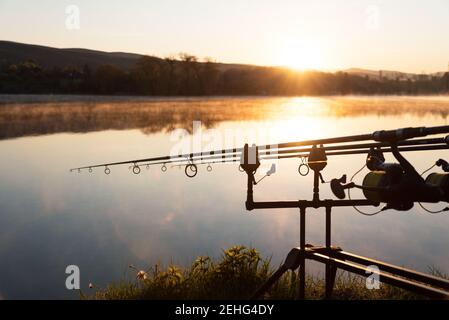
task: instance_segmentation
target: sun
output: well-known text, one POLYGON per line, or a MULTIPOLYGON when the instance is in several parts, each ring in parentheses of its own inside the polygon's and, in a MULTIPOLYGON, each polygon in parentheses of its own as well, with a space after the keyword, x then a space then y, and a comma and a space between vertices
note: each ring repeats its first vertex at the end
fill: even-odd
POLYGON ((300 41, 290 40, 284 43, 279 47, 277 60, 279 65, 292 69, 297 70, 304 70, 319 69, 323 67, 322 59, 319 48, 315 45, 310 44, 300 41))

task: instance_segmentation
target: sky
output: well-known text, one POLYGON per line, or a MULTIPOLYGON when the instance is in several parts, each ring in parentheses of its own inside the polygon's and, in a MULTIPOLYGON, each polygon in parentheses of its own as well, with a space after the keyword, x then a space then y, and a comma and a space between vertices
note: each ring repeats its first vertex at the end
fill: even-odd
POLYGON ((354 67, 378 70, 393 70, 420 73, 447 71, 449 62, 449 0, 443 0, 242 0, 69 0, 0 0, 0 39, 65 48, 79 47, 108 51, 119 51, 164 56, 187 52, 202 58, 208 57, 220 62, 292 67, 298 69, 316 69, 332 71, 354 67))

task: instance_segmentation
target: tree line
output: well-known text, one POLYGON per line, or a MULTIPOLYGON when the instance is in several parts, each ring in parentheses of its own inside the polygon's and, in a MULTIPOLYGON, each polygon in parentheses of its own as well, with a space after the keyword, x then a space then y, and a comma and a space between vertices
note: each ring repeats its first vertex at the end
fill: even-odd
POLYGON ((236 95, 321 95, 372 94, 436 94, 449 92, 449 71, 442 76, 419 75, 413 79, 370 77, 342 72, 330 73, 314 71, 299 72, 279 67, 237 66, 227 66, 216 63, 209 59, 202 61, 190 54, 181 54, 177 57, 160 58, 149 56, 141 57, 130 70, 124 70, 112 65, 103 65, 93 68, 88 65, 81 67, 68 66, 64 67, 44 68, 31 59, 14 65, 4 62, 0 67, 0 93, 67 94, 135 95, 164 96, 236 95))

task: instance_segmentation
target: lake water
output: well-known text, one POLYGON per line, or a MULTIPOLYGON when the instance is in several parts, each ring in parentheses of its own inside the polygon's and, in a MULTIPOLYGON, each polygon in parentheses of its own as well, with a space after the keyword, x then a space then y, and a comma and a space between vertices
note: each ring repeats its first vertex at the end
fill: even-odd
MULTIPOLYGON (((198 255, 220 256, 221 249, 237 244, 256 247, 265 256, 273 256, 274 263, 280 263, 287 252, 299 243, 299 216, 297 210, 266 210, 247 212, 244 207, 246 192, 246 175, 238 171, 237 165, 214 165, 211 173, 201 166, 195 179, 186 178, 183 168, 171 168, 164 174, 157 165, 134 176, 127 166, 113 167, 110 175, 105 175, 101 168, 91 173, 70 173, 68 169, 82 165, 166 155, 180 146, 179 136, 205 149, 240 146, 244 143, 271 143, 365 133, 377 130, 411 126, 448 125, 449 97, 216 98, 191 98, 157 99, 137 98, 0 96, 0 298, 78 298, 78 294, 65 288, 65 266, 76 265, 80 267, 82 289, 88 292, 88 283, 102 288, 109 282, 134 277, 128 266, 132 264, 142 269, 157 263, 187 265, 198 255), (201 130, 193 130, 193 121, 201 121, 201 130)), ((373 217, 362 216, 350 208, 333 210, 333 243, 349 251, 424 271, 433 266, 449 273, 449 215, 430 215, 417 206, 409 212, 387 211, 373 217)), ((297 171, 299 158, 278 162, 278 172, 255 188, 255 200, 283 200, 310 199, 312 195, 312 176, 300 177, 297 171)), ((364 155, 333 157, 323 172, 325 179, 340 177, 344 172, 350 176, 364 164, 364 155)), ((307 242, 317 244, 324 243, 324 214, 322 210, 310 210, 307 219, 307 242)), ((448 151, 406 153, 419 170, 424 171, 439 158, 448 158, 448 151)), ((331 197, 328 185, 321 185, 322 198, 331 197)), ((322 267, 310 265, 309 272, 322 273, 322 267)))

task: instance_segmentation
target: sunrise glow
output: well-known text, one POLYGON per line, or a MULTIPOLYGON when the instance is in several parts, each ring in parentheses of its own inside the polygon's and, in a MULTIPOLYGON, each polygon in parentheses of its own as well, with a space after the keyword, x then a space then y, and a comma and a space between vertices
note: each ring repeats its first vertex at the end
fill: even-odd
POLYGON ((308 43, 299 39, 292 38, 282 41, 280 45, 279 45, 277 57, 278 65, 286 67, 292 69, 300 71, 307 70, 314 70, 323 69, 324 62, 321 54, 320 50, 317 45, 312 43, 308 43))

